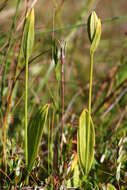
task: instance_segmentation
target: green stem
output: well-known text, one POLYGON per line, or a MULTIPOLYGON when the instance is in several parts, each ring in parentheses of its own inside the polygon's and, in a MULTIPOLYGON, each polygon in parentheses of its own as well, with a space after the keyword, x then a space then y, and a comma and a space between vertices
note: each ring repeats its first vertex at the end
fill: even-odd
POLYGON ((89 118, 88 122, 89 120, 89 124, 90 126, 90 122, 91 108, 91 103, 92 89, 92 83, 93 69, 93 53, 91 53, 90 56, 90 76, 89 89, 89 118))
POLYGON ((26 66, 25 81, 25 155, 26 167, 28 164, 28 157, 27 142, 27 128, 28 122, 27 118, 28 108, 28 58, 26 58, 26 66))
MULTIPOLYGON (((90 75, 89 90, 89 100, 88 115, 88 136, 87 143, 88 141, 87 146, 87 152, 89 149, 89 141, 90 137, 89 139, 90 133, 90 125, 91 111, 91 103, 92 89, 92 83, 93 69, 93 53, 91 53, 90 56, 90 75)), ((87 159, 88 161, 88 158, 87 159)))
MULTIPOLYGON (((27 139, 27 133, 28 119, 28 59, 26 56, 25 67, 26 65, 25 80, 25 156, 26 168, 28 165, 28 154, 27 139)), ((29 174, 26 178, 26 185, 28 185, 29 179, 29 174)))
POLYGON ((51 128, 51 117, 50 119, 51 115, 50 114, 49 119, 49 124, 48 128, 49 126, 48 131, 48 175, 50 175, 50 139, 51 133, 50 135, 51 130, 50 132, 51 128))

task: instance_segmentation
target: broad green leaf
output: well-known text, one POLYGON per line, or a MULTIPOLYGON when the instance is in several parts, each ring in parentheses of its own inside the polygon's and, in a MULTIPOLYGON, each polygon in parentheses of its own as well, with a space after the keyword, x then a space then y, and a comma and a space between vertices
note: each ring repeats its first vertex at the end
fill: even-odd
POLYGON ((47 118, 48 111, 49 107, 49 104, 47 104, 43 106, 35 115, 35 116, 31 118, 28 126, 28 162, 27 171, 29 172, 31 171, 38 152, 39 145, 41 140, 43 131, 47 118))
POLYGON ((87 176, 91 168, 94 157, 94 153, 95 139, 95 134, 94 127, 91 117, 90 120, 90 126, 89 135, 88 132, 88 110, 84 109, 79 119, 79 126, 77 136, 77 144, 78 158, 79 164, 84 174, 85 175, 87 176), (89 145, 88 143, 89 141, 89 145), (87 148, 88 146, 88 150, 87 148))
POLYGON ((116 190, 116 189, 113 185, 108 183, 107 186, 107 190, 116 190))
POLYGON ((22 42, 23 52, 25 59, 29 59, 30 55, 31 55, 34 42, 34 7, 30 12, 26 18, 25 23, 23 34, 23 37, 22 42))

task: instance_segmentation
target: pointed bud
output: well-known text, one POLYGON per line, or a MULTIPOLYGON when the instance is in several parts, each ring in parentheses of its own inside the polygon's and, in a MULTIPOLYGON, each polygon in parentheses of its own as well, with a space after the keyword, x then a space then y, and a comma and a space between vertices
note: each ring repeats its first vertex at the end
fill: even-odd
POLYGON ((89 16, 87 25, 88 29, 88 33, 89 39, 91 43, 91 45, 90 52, 93 53, 94 53, 97 48, 98 45, 100 40, 101 32, 101 21, 97 16, 95 12, 93 11, 90 16, 89 16))
POLYGON ((25 59, 28 58, 28 60, 31 55, 34 43, 34 8, 32 8, 32 9, 28 15, 26 17, 24 29, 23 34, 22 44, 23 52, 25 59))

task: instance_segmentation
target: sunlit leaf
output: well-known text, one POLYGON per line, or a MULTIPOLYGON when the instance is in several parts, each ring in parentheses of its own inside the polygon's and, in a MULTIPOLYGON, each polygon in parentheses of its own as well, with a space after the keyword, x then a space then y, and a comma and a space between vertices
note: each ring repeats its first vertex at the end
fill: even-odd
POLYGON ((90 121, 90 126, 89 135, 88 132, 88 112, 85 108, 82 113, 79 119, 79 126, 77 136, 77 144, 78 158, 80 166, 84 174, 84 175, 88 175, 89 172, 91 168, 94 157, 94 153, 95 139, 95 135, 94 126, 91 118, 90 121), (88 150, 87 148, 88 146, 88 150))
POLYGON ((28 126, 28 164, 27 169, 29 173, 31 171, 38 152, 38 150, 42 136, 43 131, 47 118, 47 117, 49 106, 48 104, 47 104, 43 106, 42 109, 37 112, 34 117, 31 118, 28 126))

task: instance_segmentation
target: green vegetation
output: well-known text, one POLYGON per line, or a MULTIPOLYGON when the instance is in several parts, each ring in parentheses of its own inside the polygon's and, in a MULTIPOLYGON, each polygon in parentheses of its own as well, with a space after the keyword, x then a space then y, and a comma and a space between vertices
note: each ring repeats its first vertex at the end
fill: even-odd
POLYGON ((76 189, 87 190, 127 190, 127 89, 127 35, 125 23, 127 19, 127 15, 124 14, 124 2, 112 2, 111 5, 103 0, 100 2, 93 0, 83 2, 74 0, 66 1, 53 0, 49 2, 36 0, 30 1, 12 0, 14 1, 2 0, 0 4, 0 96, 0 185, 0 189, 35 189, 58 190, 72 190, 76 189))

